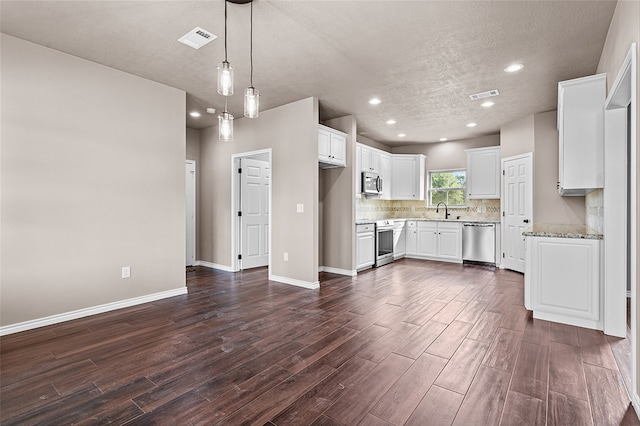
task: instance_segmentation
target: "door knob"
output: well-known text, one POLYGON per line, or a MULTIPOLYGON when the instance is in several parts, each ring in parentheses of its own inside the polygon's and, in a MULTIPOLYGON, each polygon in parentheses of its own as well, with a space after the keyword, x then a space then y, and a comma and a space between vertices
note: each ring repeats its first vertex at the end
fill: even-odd
POLYGON ((525 223, 529 223, 529 219, 524 219, 523 222, 525 223))

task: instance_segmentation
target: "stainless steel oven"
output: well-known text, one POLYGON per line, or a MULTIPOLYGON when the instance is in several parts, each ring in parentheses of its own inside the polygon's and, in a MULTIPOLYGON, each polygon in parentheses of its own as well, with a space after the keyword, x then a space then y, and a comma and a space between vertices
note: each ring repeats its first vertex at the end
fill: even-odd
POLYGON ((393 262, 394 250, 393 234, 394 228, 394 224, 392 220, 376 221, 376 262, 375 266, 378 267, 393 262))

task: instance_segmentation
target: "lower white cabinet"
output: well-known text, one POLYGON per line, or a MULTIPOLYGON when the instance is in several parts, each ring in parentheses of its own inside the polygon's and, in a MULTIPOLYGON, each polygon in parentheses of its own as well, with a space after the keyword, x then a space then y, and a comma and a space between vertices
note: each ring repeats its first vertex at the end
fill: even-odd
POLYGON ((527 236, 526 241, 525 264, 525 307, 533 312, 534 318, 558 322, 588 328, 602 330, 601 301, 601 261, 601 239, 566 238, 527 236))
POLYGON ((406 256, 410 256, 414 257, 418 254, 417 247, 417 221, 407 221, 405 226, 406 232, 406 248, 405 252, 406 256))
POLYGON ((394 259, 398 259, 404 257, 406 253, 406 237, 407 233, 405 221, 394 221, 394 259))
POLYGON ((407 221, 407 241, 406 255, 413 257, 462 263, 462 257, 461 224, 457 222, 417 221, 415 228, 415 233, 412 233, 410 225, 411 221, 407 221), (415 251, 411 251, 413 247, 409 248, 414 243, 412 235, 415 235, 415 251))
POLYGON ((356 226, 356 242, 357 262, 356 269, 361 270, 373 266, 375 262, 375 224, 363 224, 356 226))

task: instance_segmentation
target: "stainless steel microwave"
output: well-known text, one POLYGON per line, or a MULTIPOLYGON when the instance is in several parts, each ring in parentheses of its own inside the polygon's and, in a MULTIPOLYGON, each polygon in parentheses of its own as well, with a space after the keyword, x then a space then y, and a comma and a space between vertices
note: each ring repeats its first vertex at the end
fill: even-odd
POLYGON ((370 172, 362 172, 362 192, 366 195, 382 195, 382 178, 378 174, 370 172))

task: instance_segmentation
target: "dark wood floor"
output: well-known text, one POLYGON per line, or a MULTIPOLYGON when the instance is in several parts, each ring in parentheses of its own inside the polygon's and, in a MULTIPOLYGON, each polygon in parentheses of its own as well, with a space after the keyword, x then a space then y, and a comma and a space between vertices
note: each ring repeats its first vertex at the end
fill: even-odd
POLYGON ((1 424, 118 424, 139 425, 159 424, 352 425, 493 425, 546 424, 586 425, 639 424, 623 385, 623 376, 628 375, 628 340, 607 338, 600 332, 532 319, 523 306, 523 275, 482 267, 403 259, 385 267, 361 273, 354 278, 323 274, 321 290, 307 290, 267 281, 265 268, 233 274, 198 267, 187 273, 189 294, 1 338, 1 424))

